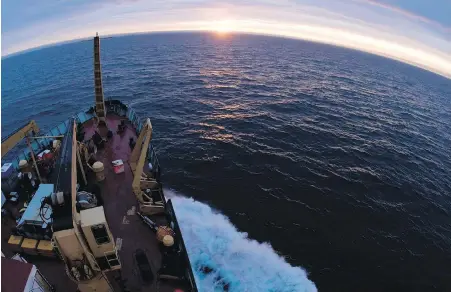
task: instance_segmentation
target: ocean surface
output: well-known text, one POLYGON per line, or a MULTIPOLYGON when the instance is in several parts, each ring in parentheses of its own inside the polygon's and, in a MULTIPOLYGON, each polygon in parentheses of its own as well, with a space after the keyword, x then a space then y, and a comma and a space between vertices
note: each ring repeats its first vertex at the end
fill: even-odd
MULTIPOLYGON (((231 282, 231 291, 314 291, 316 287, 320 291, 451 291, 451 80, 399 62, 356 51, 298 40, 237 34, 220 36, 208 33, 165 33, 106 38, 100 42, 105 96, 129 102, 140 115, 150 117, 154 128, 153 141, 163 168, 165 186, 179 195, 175 204, 191 256, 209 262, 220 270, 221 276, 231 282)), ((92 41, 83 41, 37 50, 2 60, 2 135, 9 133, 23 122, 34 119, 46 130, 94 103, 92 41)), ((211 279, 197 275, 203 291, 212 291, 220 286, 211 279)))

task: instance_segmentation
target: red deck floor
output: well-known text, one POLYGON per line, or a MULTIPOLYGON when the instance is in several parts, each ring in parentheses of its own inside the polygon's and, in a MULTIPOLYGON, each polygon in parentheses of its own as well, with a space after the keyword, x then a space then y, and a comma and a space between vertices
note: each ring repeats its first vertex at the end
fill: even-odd
MULTIPOLYGON (((127 128, 123 133, 117 134, 116 129, 122 118, 115 115, 107 115, 107 128, 100 127, 99 132, 104 138, 109 127, 115 135, 105 144, 105 148, 97 152, 96 159, 104 163, 106 179, 102 182, 102 193, 106 218, 116 241, 119 237, 122 241, 121 248, 118 252, 122 266, 121 275, 126 284, 127 291, 157 291, 156 280, 150 285, 143 286, 133 259, 133 253, 138 249, 144 250, 155 274, 160 266, 161 256, 155 235, 141 220, 135 213, 138 205, 132 190, 133 175, 128 163, 131 152, 129 145, 129 138, 133 137, 136 141, 136 133, 129 121, 126 122, 127 128), (113 173, 112 160, 123 159, 125 172, 120 174, 113 173)), ((36 256, 25 256, 29 261, 37 266, 45 277, 60 291, 76 291, 76 284, 70 281, 65 272, 63 263, 57 260, 50 260, 36 256)), ((10 220, 2 225, 2 251, 8 258, 13 255, 9 248, 7 243, 10 233, 11 227, 15 226, 15 222, 10 220)), ((90 138, 97 128, 92 120, 84 123, 85 135, 85 140, 90 138)), ((173 291, 177 287, 170 283, 159 284, 159 291, 173 291)), ((117 272, 111 272, 107 274, 116 291, 121 291, 118 285, 113 279, 117 272)))

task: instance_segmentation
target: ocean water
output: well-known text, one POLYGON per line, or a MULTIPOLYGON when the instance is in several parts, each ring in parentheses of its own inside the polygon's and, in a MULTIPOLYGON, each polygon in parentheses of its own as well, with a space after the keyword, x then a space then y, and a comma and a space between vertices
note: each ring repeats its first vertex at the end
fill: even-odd
MULTIPOLYGON (((101 41, 105 97, 120 99, 132 105, 140 115, 150 117, 154 128, 153 141, 163 168, 165 185, 183 196, 174 199, 191 258, 213 264, 230 283, 232 291, 314 291, 315 287, 322 291, 451 291, 451 255, 451 80, 395 61, 356 51, 297 40, 236 34, 221 37, 207 33, 165 33, 108 38, 101 41)), ((34 118, 43 129, 48 129, 94 103, 92 41, 85 41, 42 49, 2 60, 2 136, 20 124, 34 118)), ((197 274, 205 292, 221 287, 214 279, 197 274)))

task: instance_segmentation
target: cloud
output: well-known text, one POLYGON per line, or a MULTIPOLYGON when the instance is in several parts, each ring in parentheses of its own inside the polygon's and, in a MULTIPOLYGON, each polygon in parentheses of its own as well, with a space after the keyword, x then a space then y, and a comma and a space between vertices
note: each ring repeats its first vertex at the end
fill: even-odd
POLYGON ((426 69, 451 78, 451 39, 444 26, 432 20, 419 16, 396 7, 370 0, 339 0, 335 1, 317 0, 305 0, 301 1, 285 0, 236 1, 179 0, 163 1, 117 0, 94 2, 79 1, 76 11, 64 9, 58 6, 43 6, 47 9, 58 9, 65 12, 47 19, 33 18, 29 26, 8 27, 8 31, 2 31, 2 55, 8 54, 46 44, 93 36, 96 31, 103 35, 151 31, 189 30, 210 30, 221 21, 223 26, 225 21, 235 31, 287 36, 357 49, 392 58, 426 69))

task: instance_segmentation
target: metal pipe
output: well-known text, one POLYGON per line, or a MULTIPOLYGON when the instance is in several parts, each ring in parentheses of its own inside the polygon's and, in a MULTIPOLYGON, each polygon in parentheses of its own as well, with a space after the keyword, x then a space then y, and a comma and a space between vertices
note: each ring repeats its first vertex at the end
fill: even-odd
POLYGON ((32 156, 33 164, 35 167, 39 181, 42 183, 42 180, 40 174, 35 158, 33 150, 31 146, 29 137, 27 137, 27 143, 30 150, 31 156, 32 156))
POLYGON ((140 212, 135 213, 143 220, 145 224, 149 226, 152 230, 152 231, 156 232, 158 227, 156 223, 151 220, 147 217, 142 215, 140 212))
POLYGON ((32 139, 38 139, 53 138, 61 138, 65 136, 63 135, 59 135, 57 136, 44 136, 30 137, 32 139))

